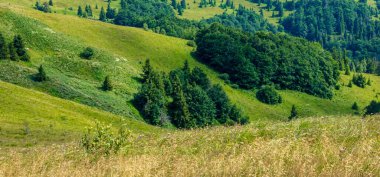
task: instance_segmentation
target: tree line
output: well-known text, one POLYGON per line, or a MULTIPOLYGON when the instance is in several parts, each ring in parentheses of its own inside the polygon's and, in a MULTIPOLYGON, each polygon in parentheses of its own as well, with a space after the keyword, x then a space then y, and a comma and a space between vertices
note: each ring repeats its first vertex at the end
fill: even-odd
POLYGON ((295 12, 284 19, 281 22, 286 32, 296 36, 303 37, 309 40, 318 42, 328 49, 336 48, 347 49, 347 53, 349 57, 357 59, 370 58, 376 57, 375 58, 380 59, 378 53, 379 49, 373 46, 379 46, 380 24, 379 20, 373 20, 373 17, 378 17, 378 9, 370 7, 367 3, 361 1, 357 2, 353 0, 301 0, 296 2, 295 8, 295 12))
POLYGON ((139 92, 134 99, 134 103, 142 114, 146 122, 154 125, 167 126, 174 126, 178 128, 186 128, 202 127, 216 125, 222 125, 245 124, 249 121, 248 117, 244 116, 238 108, 232 104, 228 97, 220 85, 212 85, 206 74, 203 70, 197 67, 191 69, 187 61, 182 68, 173 70, 168 74, 156 71, 152 67, 149 60, 146 60, 143 70, 142 79, 142 86, 139 92))

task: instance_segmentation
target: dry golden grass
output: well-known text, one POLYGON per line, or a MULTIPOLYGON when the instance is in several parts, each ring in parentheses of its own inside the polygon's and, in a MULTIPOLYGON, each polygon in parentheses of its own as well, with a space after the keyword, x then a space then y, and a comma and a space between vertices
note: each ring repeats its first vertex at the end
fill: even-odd
POLYGON ((97 157, 85 153, 76 143, 65 145, 53 145, 49 147, 38 147, 23 149, 16 149, 2 150, 5 154, 0 160, 0 175, 7 176, 380 176, 380 115, 363 120, 358 117, 310 118, 296 121, 289 123, 257 122, 245 127, 219 127, 206 129, 174 132, 157 136, 140 135, 135 138, 134 142, 119 155, 112 155, 108 157, 97 157))

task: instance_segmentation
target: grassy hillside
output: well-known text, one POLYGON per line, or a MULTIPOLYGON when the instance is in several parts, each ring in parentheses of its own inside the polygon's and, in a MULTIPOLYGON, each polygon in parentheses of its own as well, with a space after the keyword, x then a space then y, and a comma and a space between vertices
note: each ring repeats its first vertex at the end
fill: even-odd
POLYGON ((7 146, 29 146, 56 143, 63 143, 70 142, 79 138, 88 127, 94 126, 96 121, 106 125, 110 124, 117 126, 124 124, 130 129, 137 133, 140 132, 162 132, 159 129, 136 120, 113 115, 109 113, 85 106, 69 101, 53 97, 40 92, 35 91, 23 88, 15 85, 0 81, 0 147, 7 146))
MULTIPOLYGON (((0 78, 6 81, 43 91, 53 95, 72 100, 125 116, 141 119, 137 112, 132 106, 129 101, 140 85, 136 79, 141 71, 141 64, 146 58, 150 58, 154 67, 159 70, 166 71, 182 66, 184 61, 189 60, 191 67, 198 66, 204 69, 209 75, 214 83, 223 83, 218 78, 218 74, 196 61, 191 55, 193 48, 187 46, 185 40, 165 36, 135 28, 117 26, 109 24, 62 14, 47 14, 25 7, 2 4, 0 29, 9 39, 15 34, 21 34, 26 40, 29 51, 32 55, 32 63, 0 62, 1 71, 0 78), (44 64, 51 79, 49 82, 41 84, 31 81, 30 75, 36 73, 36 69, 39 64, 44 64), (115 83, 116 91, 109 93, 104 92, 98 89, 105 75, 111 75, 115 83), (85 46, 91 46, 96 48, 98 55, 90 61, 80 59, 78 55, 85 46), (25 16, 31 17, 36 20, 31 20, 25 16)), ((380 90, 380 78, 376 76, 370 76, 373 82, 372 86, 363 89, 355 87, 351 88, 343 87, 336 94, 332 100, 322 99, 302 93, 291 91, 280 91, 285 103, 275 106, 265 105, 256 100, 254 92, 245 90, 233 89, 227 85, 223 85, 229 96, 252 120, 267 119, 285 120, 289 115, 291 106, 294 104, 299 107, 300 116, 315 116, 352 114, 351 106, 356 100, 362 108, 370 102, 380 90)), ((349 76, 342 76, 342 83, 347 85, 349 76)))
POLYGON ((84 152, 75 145, 52 146, 26 149, 22 151, 16 149, 5 150, 6 154, 2 158, 0 165, 0 174, 7 176, 139 176, 380 176, 380 137, 378 131, 380 127, 379 116, 363 120, 358 117, 313 118, 297 120, 290 123, 256 122, 244 127, 219 127, 208 129, 185 131, 178 131, 168 134, 164 134, 159 137, 140 136, 131 139, 133 143, 124 149, 124 153, 120 155, 114 155, 104 158, 97 158, 84 152))

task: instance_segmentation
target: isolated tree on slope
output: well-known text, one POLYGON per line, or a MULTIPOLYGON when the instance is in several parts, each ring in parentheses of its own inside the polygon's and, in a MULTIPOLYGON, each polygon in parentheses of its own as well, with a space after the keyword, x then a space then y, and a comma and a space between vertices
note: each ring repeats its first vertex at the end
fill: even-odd
POLYGON ((103 81, 102 90, 107 91, 112 91, 113 89, 113 85, 112 84, 109 76, 106 76, 105 80, 103 81))
POLYGON ((0 34, 0 59, 6 59, 7 57, 7 48, 6 44, 5 39, 1 33, 0 34))
POLYGON ((53 6, 53 0, 49 0, 49 5, 52 6, 53 6))
POLYGON ((42 82, 47 80, 47 76, 45 71, 42 65, 40 65, 39 69, 38 67, 38 72, 35 77, 35 80, 39 82, 42 82))
POLYGON ((81 6, 78 7, 77 15, 81 17, 83 16, 83 11, 81 6))
POLYGON ((298 116, 298 113, 295 105, 292 106, 290 117, 289 115, 288 120, 290 121, 294 119, 298 116))
POLYGON ((100 12, 99 19, 101 21, 105 22, 106 20, 106 15, 103 7, 102 7, 100 12))
POLYGON ((29 55, 27 54, 23 40, 21 36, 19 35, 18 35, 14 37, 13 44, 17 54, 20 60, 25 61, 29 61, 30 59, 29 55))

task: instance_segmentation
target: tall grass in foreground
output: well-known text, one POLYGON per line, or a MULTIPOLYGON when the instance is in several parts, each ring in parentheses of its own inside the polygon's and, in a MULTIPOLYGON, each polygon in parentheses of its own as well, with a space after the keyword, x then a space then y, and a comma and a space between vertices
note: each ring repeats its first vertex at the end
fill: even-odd
POLYGON ((67 145, 53 145, 49 147, 37 147, 29 149, 18 149, 6 150, 6 155, 0 158, 0 174, 7 176, 380 176, 380 115, 363 120, 357 117, 317 118, 311 118, 285 123, 273 123, 259 122, 243 127, 220 127, 198 130, 180 131, 162 135, 158 137, 136 136, 132 145, 124 149, 123 153, 106 157, 87 154, 75 143, 67 145))

